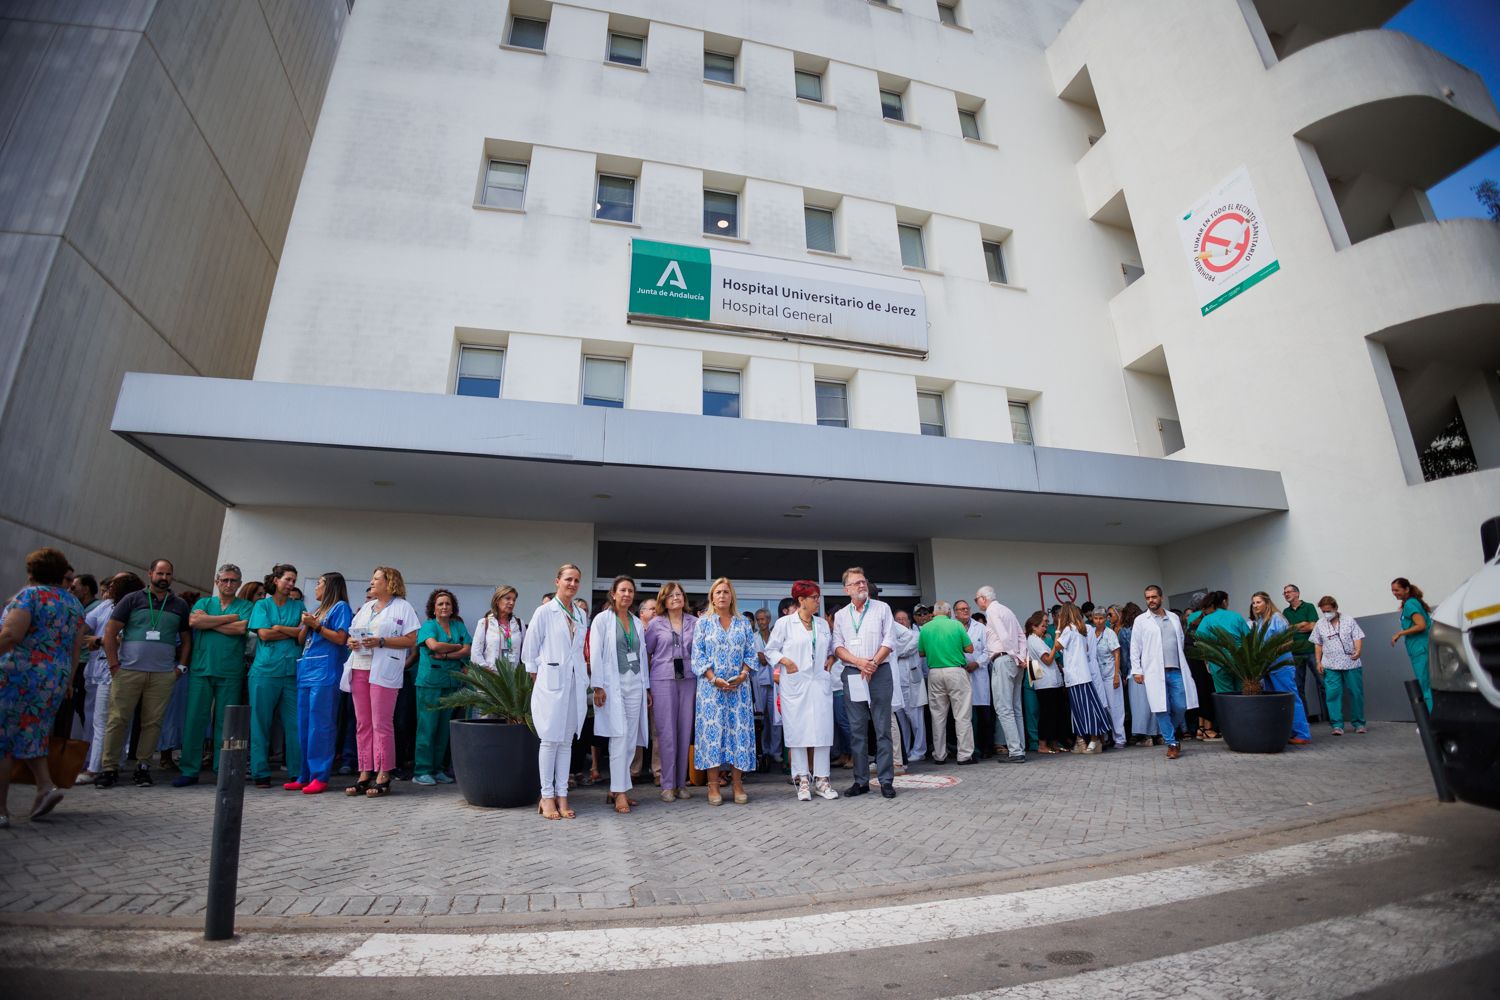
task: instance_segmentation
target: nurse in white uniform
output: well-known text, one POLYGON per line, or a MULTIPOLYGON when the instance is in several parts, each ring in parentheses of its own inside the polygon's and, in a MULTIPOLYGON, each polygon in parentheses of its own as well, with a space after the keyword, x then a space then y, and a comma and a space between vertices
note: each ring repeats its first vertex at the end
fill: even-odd
POLYGON ((536 610, 527 628, 522 649, 522 662, 534 681, 531 703, 534 727, 541 742, 539 760, 541 791, 539 811, 547 820, 570 819, 576 814, 568 807, 567 786, 572 743, 581 733, 586 714, 587 667, 583 653, 588 621, 572 605, 581 581, 581 572, 575 564, 565 564, 557 571, 555 596, 536 610))
POLYGON ((649 698, 649 676, 643 644, 643 623, 630 611, 635 599, 635 581, 626 574, 614 578, 610 594, 611 606, 596 616, 589 631, 589 658, 595 710, 594 736, 608 739, 610 789, 606 799, 620 813, 628 813, 637 802, 627 795, 632 787, 630 765, 637 747, 648 744, 646 703, 649 698))
POLYGON ((799 801, 810 801, 814 791, 824 799, 836 799, 838 794, 830 785, 830 753, 833 742, 832 681, 832 635, 826 622, 818 613, 820 590, 815 582, 804 580, 794 583, 791 594, 798 604, 794 613, 779 618, 766 644, 765 655, 777 673, 784 739, 799 801), (809 784, 809 769, 814 782, 809 784))

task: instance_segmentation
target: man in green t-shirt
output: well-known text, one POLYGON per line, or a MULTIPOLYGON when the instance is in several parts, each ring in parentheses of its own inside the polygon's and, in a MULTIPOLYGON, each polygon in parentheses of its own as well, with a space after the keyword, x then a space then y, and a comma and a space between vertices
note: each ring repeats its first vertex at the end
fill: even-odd
POLYGON ((114 607, 104 632, 103 645, 113 680, 103 756, 106 766, 94 783, 97 789, 109 789, 118 779, 116 767, 137 706, 141 706, 141 730, 135 745, 138 762, 134 781, 139 786, 151 786, 150 762, 158 744, 161 724, 176 680, 185 669, 193 646, 186 602, 171 592, 175 569, 168 559, 154 559, 149 569, 150 587, 124 596, 114 607))
POLYGON ((952 605, 940 600, 934 607, 933 617, 919 630, 918 651, 928 662, 929 711, 932 723, 931 745, 935 764, 947 763, 947 721, 950 711, 953 716, 958 746, 958 763, 962 765, 975 763, 973 733, 971 719, 971 689, 964 653, 972 653, 973 646, 966 628, 951 618, 952 605))
POLYGON ((1288 603, 1282 612, 1289 624, 1294 636, 1292 650, 1295 667, 1295 679, 1298 696, 1310 710, 1305 694, 1305 680, 1310 671, 1313 675, 1313 682, 1317 693, 1321 714, 1316 716, 1308 712, 1309 722, 1320 722, 1326 715, 1326 699, 1321 676, 1315 671, 1315 651, 1310 639, 1310 635, 1319 618, 1318 610, 1311 604, 1302 600, 1299 587, 1287 583, 1282 593, 1288 603))
POLYGON ((213 769, 217 772, 225 710, 229 704, 245 704, 245 651, 248 622, 252 609, 251 603, 236 596, 243 578, 238 566, 227 563, 219 567, 215 580, 216 594, 202 598, 192 608, 188 619, 194 638, 188 681, 189 687, 184 725, 184 745, 179 765, 180 775, 171 782, 175 788, 198 784, 202 758, 201 737, 212 718, 213 769))

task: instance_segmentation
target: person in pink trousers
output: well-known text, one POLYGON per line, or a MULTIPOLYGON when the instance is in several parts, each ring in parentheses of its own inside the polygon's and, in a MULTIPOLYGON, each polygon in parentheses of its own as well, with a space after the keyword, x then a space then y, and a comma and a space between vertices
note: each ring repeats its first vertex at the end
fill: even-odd
POLYGON ((355 709, 357 753, 360 770, 357 782, 345 791, 350 796, 380 797, 390 792, 391 771, 396 765, 393 713, 402 684, 407 654, 414 645, 421 621, 415 609, 405 600, 406 588, 400 571, 384 565, 373 570, 369 592, 370 599, 357 611, 349 628, 349 654, 340 684, 341 689, 352 694, 355 709))

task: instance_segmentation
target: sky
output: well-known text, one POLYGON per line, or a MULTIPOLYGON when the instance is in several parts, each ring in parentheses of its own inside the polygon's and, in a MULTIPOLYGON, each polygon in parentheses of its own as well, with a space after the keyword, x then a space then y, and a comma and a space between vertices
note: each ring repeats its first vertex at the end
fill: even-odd
MULTIPOLYGON (((1500 3, 1495 0, 1416 0, 1390 20, 1385 27, 1411 35, 1435 50, 1476 72, 1482 77, 1493 99, 1500 103, 1500 3)), ((1471 189, 1486 177, 1500 183, 1500 147, 1491 151, 1429 190, 1431 203, 1437 218, 1486 215, 1471 189)))

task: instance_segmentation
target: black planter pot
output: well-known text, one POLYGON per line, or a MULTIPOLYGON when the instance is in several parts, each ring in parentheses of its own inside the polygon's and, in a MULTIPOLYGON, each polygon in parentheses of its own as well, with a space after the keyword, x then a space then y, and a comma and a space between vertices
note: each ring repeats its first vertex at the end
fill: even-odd
POLYGON ((538 798, 540 786, 538 764, 539 739, 526 724, 487 719, 452 721, 450 728, 450 743, 455 775, 460 792, 469 804, 482 807, 514 807, 534 804, 538 798))
POLYGON ((1292 735, 1295 695, 1290 692, 1268 692, 1254 695, 1215 693, 1215 720, 1229 750, 1245 753, 1278 753, 1284 749, 1292 735))

